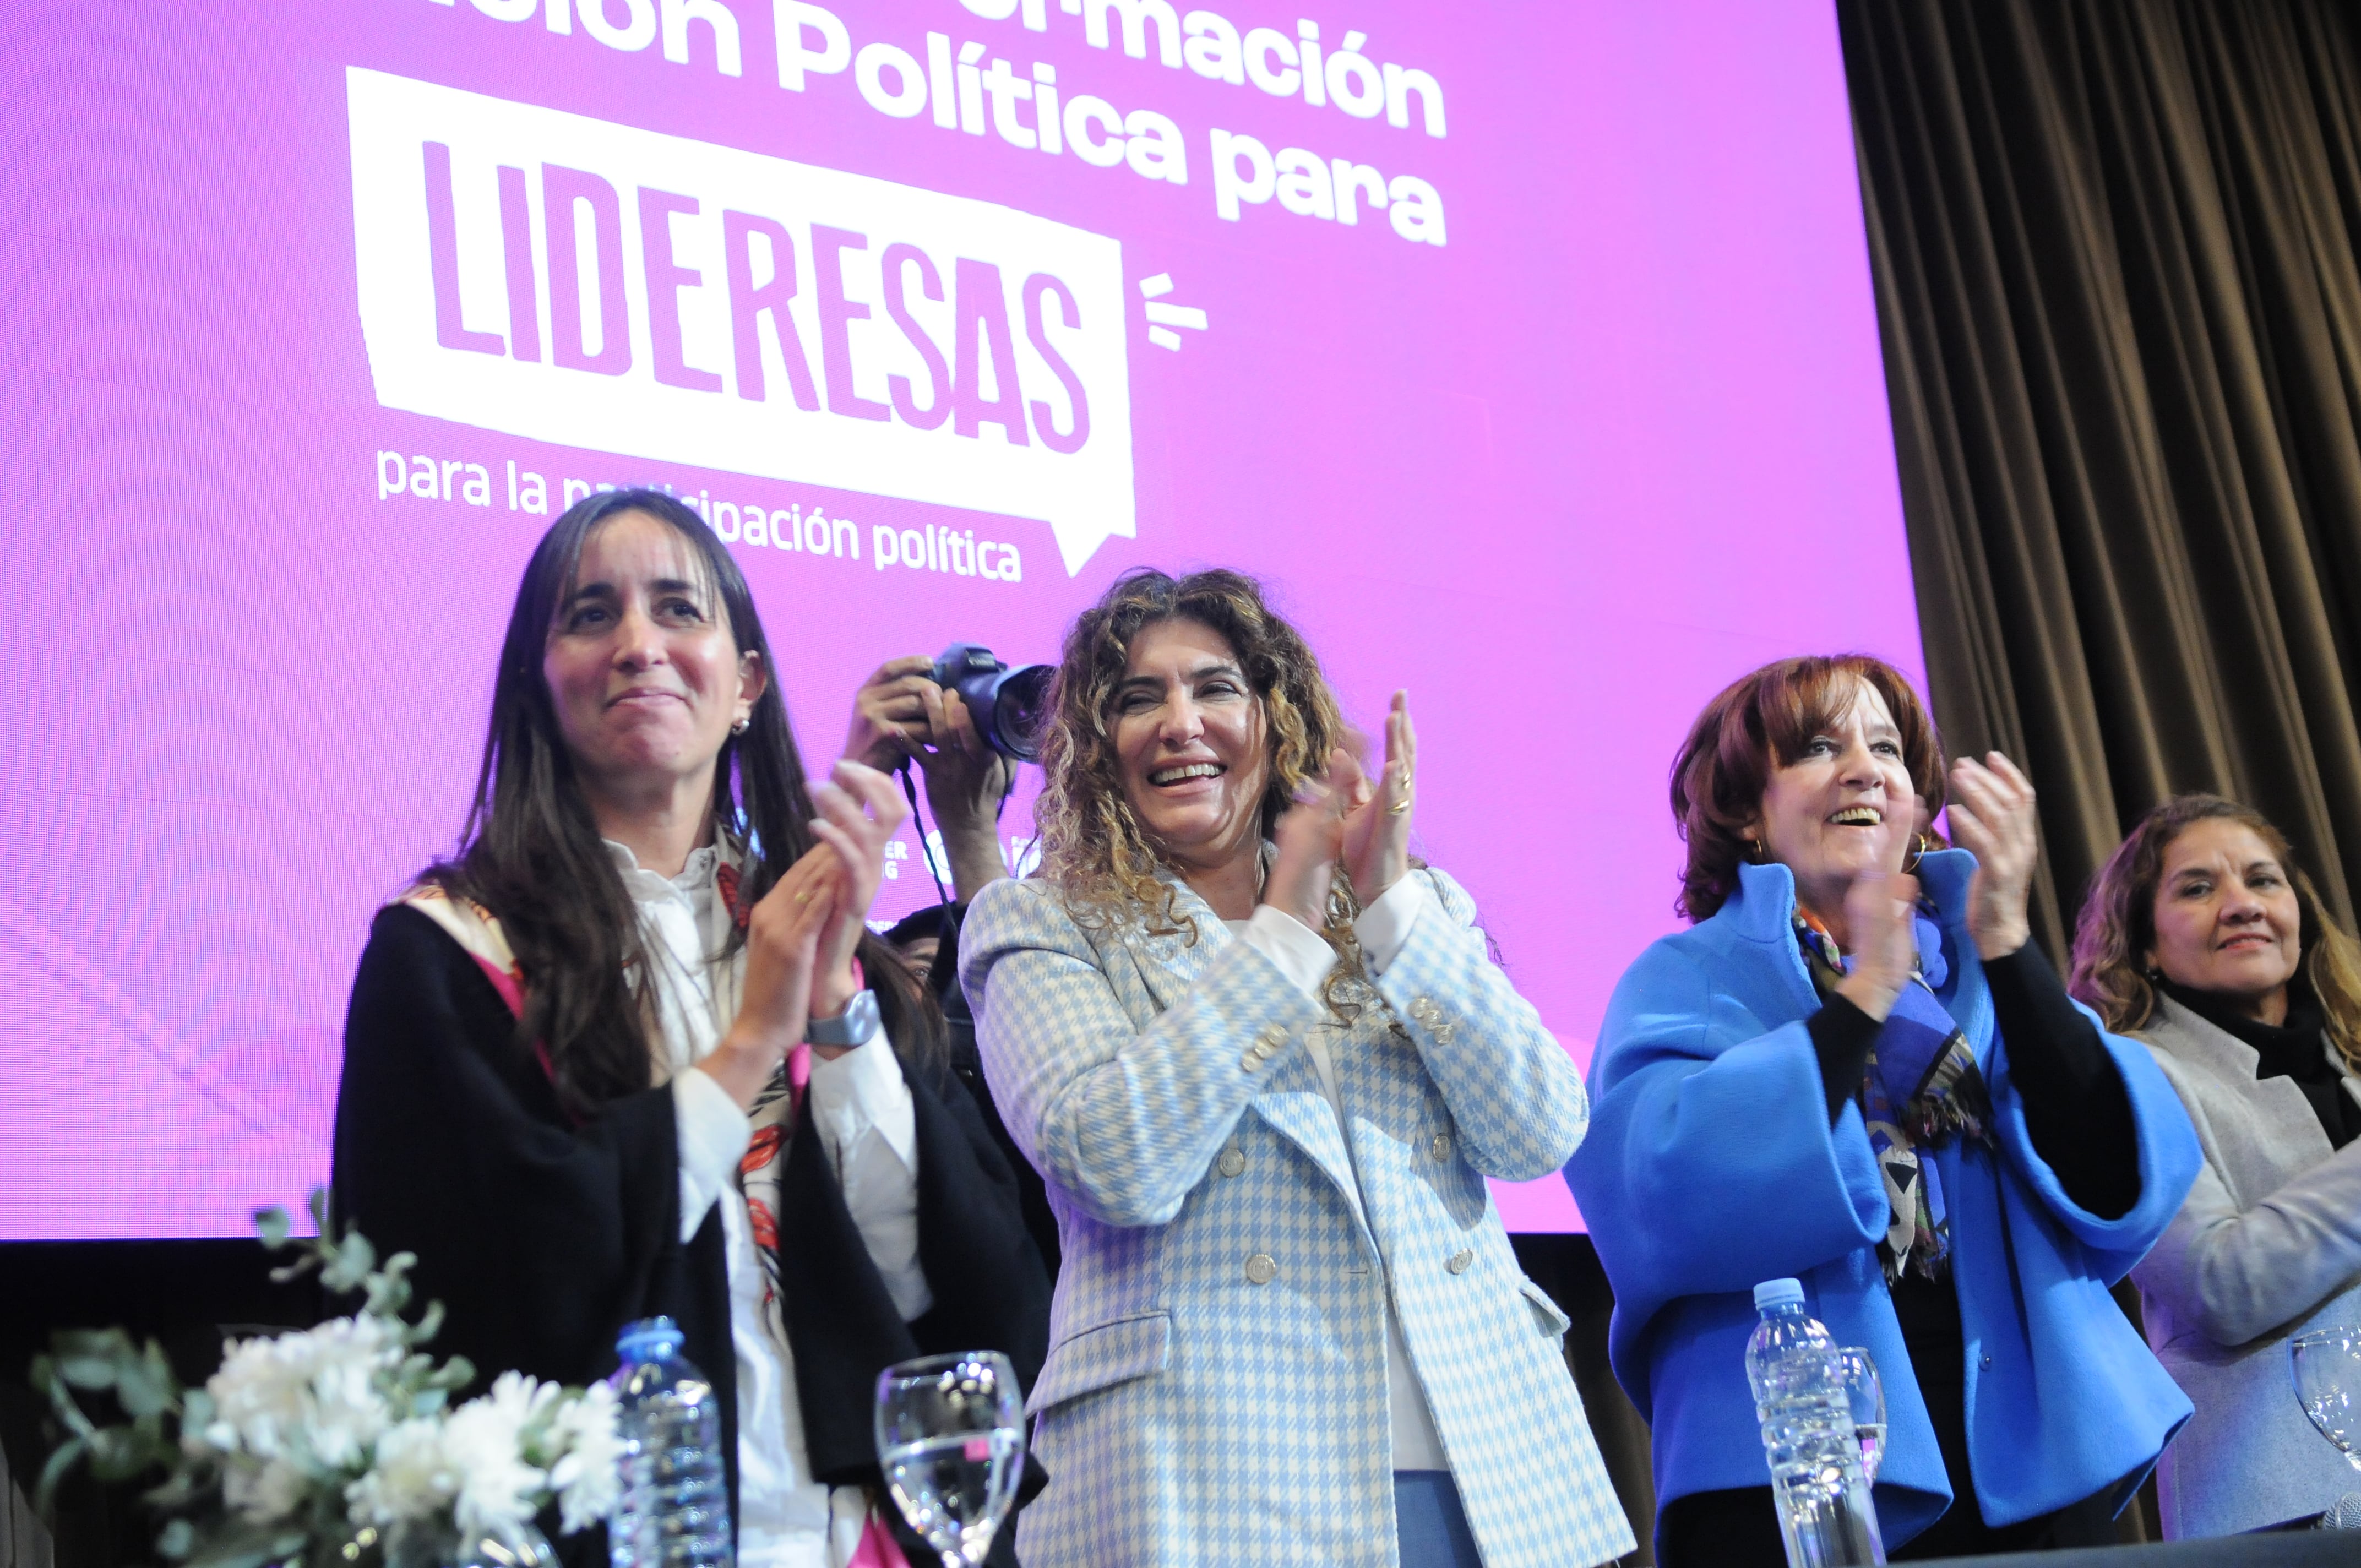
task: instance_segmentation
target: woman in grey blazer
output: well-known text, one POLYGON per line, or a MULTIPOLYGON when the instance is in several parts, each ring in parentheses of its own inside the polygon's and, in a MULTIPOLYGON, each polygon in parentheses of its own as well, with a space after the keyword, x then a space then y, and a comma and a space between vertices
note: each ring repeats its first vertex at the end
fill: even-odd
POLYGON ((987 1075, 1010 1132, 1043 1176, 1062 1240, 1049 1356, 1028 1401, 1049 1486, 1020 1520, 1017 1550, 1029 1568, 1568 1568, 1612 1560, 1633 1545, 1559 1349, 1566 1320, 1521 1273, 1483 1179, 1534 1179, 1562 1166, 1587 1126, 1587 1102, 1575 1064, 1491 959, 1466 893, 1408 854, 1414 742, 1402 694, 1391 705, 1383 771, 1364 778, 1313 654, 1246 576, 1127 574, 1069 632, 1043 746, 1042 873, 986 887, 963 929, 961 969, 987 1075))
POLYGON ((2356 1484, 2354 1470, 2312 1427, 2293 1393, 2286 1341, 2314 1327, 2361 1326, 2361 948, 2330 918, 2279 831, 2257 811, 2214 795, 2193 793, 2159 805, 2127 837, 2096 877, 2079 919, 2071 989, 2115 1030, 2145 1040, 2181 1098, 2202 1143, 2207 1163, 2167 1234, 2135 1270, 2150 1343, 2195 1406, 2196 1415, 2164 1455, 2158 1473, 2163 1524, 2169 1539, 2233 1533, 2326 1510, 2356 1484))

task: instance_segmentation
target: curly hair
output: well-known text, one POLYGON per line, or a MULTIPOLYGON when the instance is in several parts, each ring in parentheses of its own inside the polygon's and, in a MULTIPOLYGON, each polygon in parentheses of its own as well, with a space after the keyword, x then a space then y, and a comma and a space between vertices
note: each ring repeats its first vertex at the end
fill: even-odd
POLYGON ((1733 682, 1709 703, 1691 727, 1670 773, 1670 803, 1687 851, 1675 910, 1695 923, 1711 917, 1738 888, 1740 861, 1747 858, 1746 828, 1759 814, 1772 772, 1800 758, 1804 746, 1835 722, 1849 705, 1858 685, 1865 685, 1880 694, 1900 733, 1905 765, 1930 818, 1945 802, 1945 773, 1940 739, 1932 718, 1905 678, 1890 664, 1866 654, 1792 657, 1767 664, 1733 682))
POLYGON ((2303 970, 2322 1003, 2327 1036, 2351 1069, 2361 1073, 2361 946, 2334 920, 2310 878, 2295 865, 2289 841, 2260 811, 2208 792, 2170 796, 2146 814, 2095 874, 2078 917, 2068 989, 2099 1014, 2111 1031, 2141 1029, 2157 1015, 2158 996, 2146 962, 2156 940, 2154 909, 2168 850, 2182 832, 2200 822, 2224 819, 2254 831, 2289 875, 2299 897, 2303 970))
MULTIPOLYGON (((1175 889, 1157 877, 1161 857, 1128 804, 1113 730, 1113 696, 1126 670, 1132 643, 1145 627, 1177 619, 1196 621, 1225 639, 1262 707, 1269 742, 1269 768, 1260 805, 1260 833, 1267 839, 1302 783, 1323 772, 1334 749, 1357 745, 1308 644, 1294 627, 1270 609, 1259 582, 1235 570, 1211 569, 1179 576, 1145 567, 1124 574, 1069 629, 1049 695, 1039 762, 1047 777, 1036 810, 1043 876, 1056 886, 1075 917, 1098 924, 1132 915, 1197 938, 1194 923, 1178 913, 1175 889)), ((1359 910, 1340 867, 1331 902, 1328 938, 1334 944, 1359 910)))

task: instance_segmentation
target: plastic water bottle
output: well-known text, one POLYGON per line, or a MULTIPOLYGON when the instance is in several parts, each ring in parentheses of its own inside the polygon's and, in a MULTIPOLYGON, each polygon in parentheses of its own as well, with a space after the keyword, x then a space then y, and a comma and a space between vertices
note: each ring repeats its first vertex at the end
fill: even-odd
POLYGON ((1831 1358, 1836 1346, 1827 1329, 1805 1310, 1803 1286, 1794 1277, 1765 1281, 1755 1288, 1754 1301, 1763 1317, 1747 1344, 1746 1366, 1756 1404, 1783 1538, 1790 1568, 1835 1568, 1839 1565, 1883 1564, 1885 1558, 1848 1399, 1831 1358))
POLYGON ((610 1381, 618 1397, 618 1420, 622 1444, 620 1499, 608 1523, 611 1568, 732 1568, 734 1547, 715 1392, 702 1373, 679 1354, 684 1335, 672 1319, 660 1316, 631 1323, 618 1338, 620 1365, 610 1381))

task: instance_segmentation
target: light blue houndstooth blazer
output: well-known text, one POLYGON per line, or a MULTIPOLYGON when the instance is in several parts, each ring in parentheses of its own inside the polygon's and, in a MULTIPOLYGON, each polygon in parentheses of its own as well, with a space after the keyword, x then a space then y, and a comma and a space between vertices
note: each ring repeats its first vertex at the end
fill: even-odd
POLYGON ((1197 941, 1132 922, 1086 930, 1042 881, 994 883, 976 901, 962 935, 962 970, 990 1084, 1013 1135, 1045 1178, 1065 1252, 1052 1313, 1052 1348, 1029 1400, 1049 1489, 1020 1516, 1018 1551, 1029 1568, 1396 1568, 1384 1295, 1388 1287, 1487 1568, 1563 1568, 1606 1562, 1634 1545, 1559 1348, 1567 1320, 1521 1272, 1482 1179, 1537 1179, 1564 1165, 1587 1127, 1587 1096, 1575 1065, 1488 957, 1467 895, 1444 874, 1425 871, 1433 897, 1348 1030, 1176 883, 1197 941), (1351 1137, 1344 1137, 1301 1039, 1325 1027, 1351 1137))

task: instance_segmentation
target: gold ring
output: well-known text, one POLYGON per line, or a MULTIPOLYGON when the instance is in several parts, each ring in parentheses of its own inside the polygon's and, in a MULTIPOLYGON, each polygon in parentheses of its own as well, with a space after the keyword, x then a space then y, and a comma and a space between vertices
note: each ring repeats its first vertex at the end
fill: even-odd
POLYGON ((1397 816, 1407 813, 1411 806, 1413 798, 1405 795, 1405 797, 1387 807, 1388 814, 1397 816))
POLYGON ((806 889, 798 892, 795 896, 794 902, 803 903, 807 901, 810 895, 809 890, 806 889))

